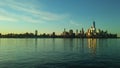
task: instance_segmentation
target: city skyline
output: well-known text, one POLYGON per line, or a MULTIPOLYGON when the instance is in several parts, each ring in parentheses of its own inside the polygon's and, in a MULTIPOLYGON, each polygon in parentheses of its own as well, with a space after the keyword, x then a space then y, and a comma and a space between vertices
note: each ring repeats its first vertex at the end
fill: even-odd
POLYGON ((66 31, 65 27, 64 30, 61 34, 57 35, 59 34, 56 34, 56 32, 51 32, 50 34, 46 33, 39 34, 38 30, 34 30, 36 31, 33 33, 29 32, 23 33, 18 33, 20 34, 16 33, 18 34, 14 33, 2 34, 0 32, 0 38, 118 38, 117 34, 109 33, 109 31, 105 30, 103 30, 96 28, 96 25, 94 20, 93 23, 89 29, 88 28, 86 32, 84 29, 85 28, 80 29, 76 29, 76 31, 75 33, 73 29, 71 29, 68 31, 66 31))
POLYGON ((95 20, 97 24, 96 27, 104 30, 108 30, 111 33, 117 33, 117 34, 120 38, 120 33, 119 28, 120 22, 119 18, 120 14, 119 15, 120 9, 119 10, 120 3, 119 5, 120 1, 118 0, 97 0, 55 0, 51 1, 45 0, 26 0, 22 1, 16 0, 0 0, 0 21, 0 33, 6 34, 7 33, 21 33, 30 32, 34 32, 34 30, 38 30, 38 32, 43 33, 48 33, 55 32, 58 34, 60 34, 63 30, 65 27, 67 30, 71 29, 75 30, 84 28, 86 32, 89 27, 90 27, 92 22, 95 20))

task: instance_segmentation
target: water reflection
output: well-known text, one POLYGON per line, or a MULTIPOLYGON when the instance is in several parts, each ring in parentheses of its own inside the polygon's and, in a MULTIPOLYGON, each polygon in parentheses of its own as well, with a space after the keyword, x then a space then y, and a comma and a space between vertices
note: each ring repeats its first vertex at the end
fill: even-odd
POLYGON ((96 55, 97 43, 97 39, 88 39, 88 49, 89 47, 90 51, 94 57, 95 54, 96 55))
POLYGON ((99 40, 99 44, 98 42, 100 48, 104 48, 106 46, 107 47, 108 46, 108 42, 107 39, 97 39, 99 40))
POLYGON ((69 51, 73 51, 73 45, 74 47, 73 43, 73 39, 72 38, 70 39, 65 39, 63 40, 64 46, 64 51, 68 50, 69 51))
POLYGON ((55 51, 55 38, 53 38, 52 41, 53 47, 53 51, 55 51))
POLYGON ((28 46, 28 42, 29 43, 27 38, 26 37, 25 42, 26 48, 28 46))
POLYGON ((76 39, 78 40, 77 45, 77 51, 82 53, 83 55, 84 51, 85 47, 84 49, 85 45, 84 47, 85 42, 83 41, 86 39, 76 39))
POLYGON ((73 51, 73 45, 74 47, 73 43, 73 39, 69 39, 70 44, 69 48, 70 46, 70 51, 73 51))
POLYGON ((53 39, 54 38, 47 39, 43 38, 45 39, 40 38, 36 39, 31 38, 33 39, 0 39, 0 68, 18 68, 16 67, 23 68, 35 68, 33 67, 42 68, 48 68, 45 66, 49 66, 50 64, 51 68, 52 68, 55 66, 59 68, 63 67, 66 68, 66 67, 69 68, 72 66, 73 67, 86 68, 90 66, 91 68, 92 66, 95 68, 102 68, 102 66, 109 67, 115 68, 114 67, 115 65, 119 66, 119 64, 120 58, 119 60, 120 55, 119 53, 120 49, 119 42, 120 40, 108 39, 55 39, 57 38, 53 39), (116 40, 119 43, 117 44, 116 45, 116 40), (34 51, 36 50, 37 52, 34 51), (109 48, 108 46, 109 44, 109 48), (91 56, 92 54, 92 58, 91 56), (15 42, 17 43, 14 43, 15 42))
POLYGON ((84 52, 84 46, 85 42, 83 41, 86 39, 63 39, 64 48, 63 46, 64 51, 75 51, 80 52, 78 51, 84 52))
MULTIPOLYGON (((36 39, 38 38, 34 39, 34 43, 35 47, 34 45, 35 51, 41 51, 39 50, 46 51, 48 50, 53 51, 57 51, 72 52, 79 52, 83 54, 87 52, 87 51, 93 55, 94 57, 96 55, 97 49, 101 49, 100 48, 104 49, 105 46, 107 46, 107 40, 105 39, 54 39, 56 38, 50 39, 36 39)), ((32 43, 33 42, 28 42, 28 40, 26 40, 26 45, 28 45, 28 43, 32 43)))
POLYGON ((39 39, 35 38, 35 51, 37 51, 38 40, 39 39))
POLYGON ((75 46, 77 51, 79 50, 79 45, 78 47, 79 43, 79 40, 77 39, 75 40, 76 42, 75 46))
POLYGON ((82 49, 81 48, 83 54, 84 52, 84 39, 81 39, 81 43, 82 49))

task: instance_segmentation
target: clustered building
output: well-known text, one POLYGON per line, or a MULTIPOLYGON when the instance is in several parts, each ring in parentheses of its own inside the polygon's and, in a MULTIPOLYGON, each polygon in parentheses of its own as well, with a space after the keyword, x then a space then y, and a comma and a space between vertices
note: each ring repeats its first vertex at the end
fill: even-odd
POLYGON ((73 30, 69 30, 69 32, 65 31, 67 30, 65 28, 62 34, 62 37, 66 37, 67 38, 71 37, 82 38, 116 38, 117 36, 117 34, 113 34, 106 32, 108 31, 99 30, 101 29, 96 29, 95 22, 94 20, 93 23, 93 24, 87 31, 86 33, 83 28, 80 30, 80 33, 77 28, 76 33, 73 32, 73 30))
POLYGON ((66 30, 65 28, 61 36, 64 37, 70 38, 68 37, 72 38, 75 37, 79 37, 84 38, 85 36, 84 30, 83 27, 81 31, 80 29, 80 33, 77 28, 76 32, 75 34, 71 28, 68 33, 66 30))

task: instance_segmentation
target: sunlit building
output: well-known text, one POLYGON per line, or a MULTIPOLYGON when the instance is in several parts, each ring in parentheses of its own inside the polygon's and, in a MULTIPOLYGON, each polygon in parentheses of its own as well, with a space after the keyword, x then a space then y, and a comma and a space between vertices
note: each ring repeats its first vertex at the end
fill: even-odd
POLYGON ((93 38, 113 38, 117 37, 117 34, 113 34, 106 32, 108 31, 99 30, 101 29, 96 29, 95 22, 94 20, 93 22, 93 26, 92 24, 91 28, 88 29, 86 33, 86 37, 93 38))
POLYGON ((96 36, 97 32, 96 30, 95 21, 93 21, 93 26, 92 24, 91 29, 90 27, 86 33, 87 37, 89 37, 96 36))

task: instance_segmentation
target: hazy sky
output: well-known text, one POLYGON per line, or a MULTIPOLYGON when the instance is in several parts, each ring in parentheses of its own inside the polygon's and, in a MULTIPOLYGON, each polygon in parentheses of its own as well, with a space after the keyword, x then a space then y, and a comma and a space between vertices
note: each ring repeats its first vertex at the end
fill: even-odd
POLYGON ((96 27, 104 30, 108 30, 108 32, 120 34, 120 0, 0 0, 0 32, 3 33, 12 33, 10 32, 18 33, 29 32, 33 32, 37 29, 39 32, 40 33, 52 33, 53 31, 57 33, 61 33, 65 27, 67 29, 65 30, 73 29, 74 31, 77 29, 82 29, 82 27, 86 30, 90 27, 91 27, 93 21, 95 20, 96 24, 96 27))

